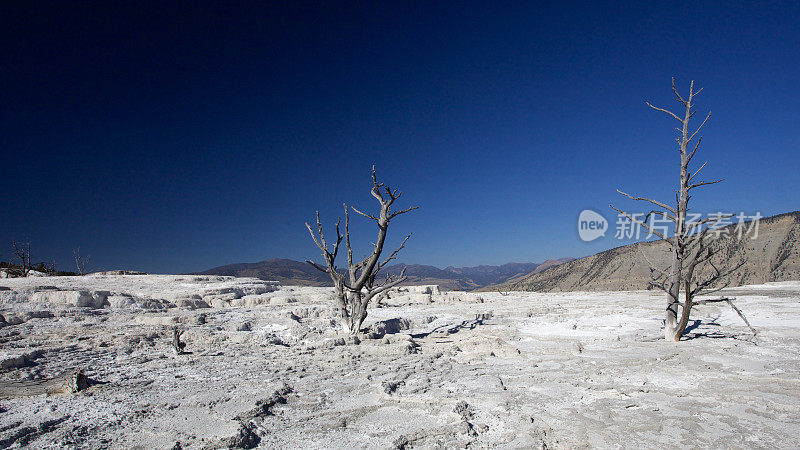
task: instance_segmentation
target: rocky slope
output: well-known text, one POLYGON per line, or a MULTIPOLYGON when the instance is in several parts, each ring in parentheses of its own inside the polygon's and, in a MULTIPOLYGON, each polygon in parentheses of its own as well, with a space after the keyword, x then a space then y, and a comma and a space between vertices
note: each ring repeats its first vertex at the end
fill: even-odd
MULTIPOLYGON (((650 280, 650 264, 661 270, 669 266, 670 258, 667 244, 662 241, 640 243, 616 248, 570 262, 500 284, 488 287, 483 290, 558 291, 589 291, 646 289, 650 280)), ((741 263, 745 263, 723 281, 732 286, 789 280, 800 280, 800 212, 793 212, 761 219, 757 239, 746 238, 739 240, 735 235, 715 243, 721 249, 712 262, 724 272, 741 263)))

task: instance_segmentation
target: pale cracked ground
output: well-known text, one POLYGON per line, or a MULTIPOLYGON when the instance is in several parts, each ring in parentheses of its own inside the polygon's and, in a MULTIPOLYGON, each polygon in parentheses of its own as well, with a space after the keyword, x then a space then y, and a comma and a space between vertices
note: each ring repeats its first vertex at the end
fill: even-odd
POLYGON ((0 330, 1 380, 43 379, 80 367, 96 383, 82 393, 0 399, 0 447, 63 448, 214 448, 239 447, 286 448, 574 448, 579 447, 619 448, 688 447, 711 448, 799 448, 800 439, 800 283, 792 282, 728 289, 759 334, 756 340, 728 305, 697 305, 689 340, 677 343, 663 341, 661 323, 663 296, 647 292, 593 293, 426 294, 423 287, 395 294, 380 308, 372 308, 366 326, 379 322, 360 342, 340 339, 330 321, 330 291, 319 288, 279 288, 257 280, 204 277, 152 276, 0 280, 0 311, 7 323, 0 330), (184 339, 191 354, 175 356, 170 347, 171 332, 176 323, 186 330, 184 339))

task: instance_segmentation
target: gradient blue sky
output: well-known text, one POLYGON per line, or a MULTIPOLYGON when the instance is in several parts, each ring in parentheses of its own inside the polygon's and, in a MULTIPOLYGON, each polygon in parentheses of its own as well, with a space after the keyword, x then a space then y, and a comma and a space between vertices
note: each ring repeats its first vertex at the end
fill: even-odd
MULTIPOLYGON (((621 244, 609 236, 589 244, 579 241, 575 224, 581 209, 592 208, 615 220, 608 203, 635 209, 615 188, 670 200, 678 171, 672 119, 646 108, 645 100, 675 109, 669 81, 674 75, 682 92, 692 78, 705 89, 698 99, 699 114, 712 110, 697 161, 711 160, 705 177, 729 180, 698 193, 693 204, 698 211, 760 211, 764 216, 799 209, 800 9, 797 2, 692 2, 484 2, 480 3, 374 2, 354 7, 353 2, 184 2, 148 7, 139 2, 106 2, 78 7, 66 3, 4 2, 0 9, 0 147, 0 238, 0 259, 10 258, 10 240, 30 238, 35 259, 55 260, 61 268, 71 269, 72 249, 79 245, 94 269, 130 268, 154 272, 188 272, 228 263, 279 257, 302 259, 318 255, 303 225, 318 210, 330 225, 345 201, 363 209, 375 208, 368 191, 370 167, 375 162, 381 179, 405 192, 401 203, 419 205, 422 209, 399 218, 390 230, 392 244, 414 231, 401 262, 461 266, 584 256, 621 244)), ((365 224, 354 227, 354 239, 372 238, 373 229, 365 224)))

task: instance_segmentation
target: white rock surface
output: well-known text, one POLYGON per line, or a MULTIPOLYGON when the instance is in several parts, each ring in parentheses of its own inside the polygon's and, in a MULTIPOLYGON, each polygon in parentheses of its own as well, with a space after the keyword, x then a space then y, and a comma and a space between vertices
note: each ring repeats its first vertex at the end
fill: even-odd
POLYGON ((664 296, 646 292, 468 294, 416 287, 393 293, 369 313, 364 333, 357 338, 345 336, 331 315, 331 289, 283 287, 253 279, 150 275, 0 280, 0 368, 0 382, 42 380, 79 367, 97 384, 78 394, 0 399, 0 447, 173 448, 178 441, 182 448, 488 448, 635 448, 672 447, 799 448, 800 440, 800 282, 739 287, 728 291, 760 333, 755 340, 736 314, 723 304, 700 305, 695 308, 688 340, 678 343, 663 341, 661 326, 664 296), (171 349, 172 330, 180 326, 188 355, 175 355, 171 349))
POLYGON ((213 276, 135 275, 90 275, 79 277, 17 278, 5 279, 3 285, 10 290, 0 291, 0 303, 32 303, 66 307, 72 306, 94 308, 164 309, 176 306, 189 309, 206 308, 210 306, 225 307, 247 296, 251 305, 269 303, 269 293, 278 289, 278 283, 254 279, 213 276))

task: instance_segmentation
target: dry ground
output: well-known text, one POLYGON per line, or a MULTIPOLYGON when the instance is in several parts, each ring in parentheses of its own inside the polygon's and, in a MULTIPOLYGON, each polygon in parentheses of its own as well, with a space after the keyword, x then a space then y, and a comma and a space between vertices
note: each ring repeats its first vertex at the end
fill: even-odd
POLYGON ((462 447, 549 448, 601 447, 799 448, 800 436, 800 282, 785 282, 727 290, 760 333, 756 340, 727 304, 696 306, 688 340, 675 344, 661 339, 662 296, 643 291, 629 292, 538 294, 534 293, 441 293, 431 288, 407 288, 370 311, 369 332, 346 340, 330 318, 331 292, 323 288, 282 288, 258 280, 189 276, 111 276, 0 280, 0 311, 6 322, 0 329, 0 381, 44 380, 74 368, 82 368, 94 384, 78 394, 11 396, 0 400, 0 447, 62 448, 458 448, 462 447), (174 355, 170 347, 173 327, 184 328, 189 355, 174 355))

